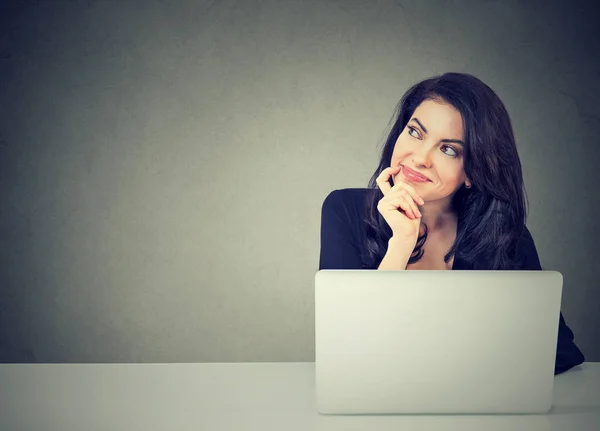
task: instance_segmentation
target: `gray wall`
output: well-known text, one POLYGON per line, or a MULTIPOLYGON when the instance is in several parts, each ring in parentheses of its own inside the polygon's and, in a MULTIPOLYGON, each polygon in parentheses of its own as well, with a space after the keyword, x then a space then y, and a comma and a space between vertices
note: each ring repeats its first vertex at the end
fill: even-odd
POLYGON ((68 1, 3 3, 0 48, 1 313, 0 318, 0 360, 45 362, 314 361, 313 278, 318 267, 320 214, 322 200, 333 188, 364 187, 376 166, 385 128, 402 93, 416 81, 448 70, 474 73, 497 91, 512 115, 531 206, 528 225, 535 238, 543 266, 564 274, 563 312, 588 360, 600 362, 598 278, 594 272, 600 257, 597 190, 600 159, 599 47, 594 12, 584 2, 462 1, 232 1, 68 1))

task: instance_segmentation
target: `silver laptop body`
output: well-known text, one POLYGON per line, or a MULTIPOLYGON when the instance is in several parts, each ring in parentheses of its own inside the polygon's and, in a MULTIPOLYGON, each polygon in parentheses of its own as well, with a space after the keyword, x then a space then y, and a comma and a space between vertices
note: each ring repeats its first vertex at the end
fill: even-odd
POLYGON ((315 277, 315 376, 317 411, 323 414, 427 414, 544 413, 551 409, 563 277, 557 271, 436 271, 320 270, 315 277))

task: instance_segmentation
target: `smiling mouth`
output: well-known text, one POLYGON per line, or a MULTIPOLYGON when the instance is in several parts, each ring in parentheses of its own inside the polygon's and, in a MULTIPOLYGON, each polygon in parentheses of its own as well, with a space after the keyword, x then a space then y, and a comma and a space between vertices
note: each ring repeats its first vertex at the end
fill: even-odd
POLYGON ((408 180, 414 182, 424 183, 427 182, 431 182, 431 180, 427 177, 403 165, 401 165, 401 172, 404 177, 408 180))

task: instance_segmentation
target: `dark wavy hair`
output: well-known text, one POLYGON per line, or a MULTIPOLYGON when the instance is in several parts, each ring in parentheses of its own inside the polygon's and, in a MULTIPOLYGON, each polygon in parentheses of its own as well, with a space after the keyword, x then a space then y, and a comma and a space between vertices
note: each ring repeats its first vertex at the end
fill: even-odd
MULTIPOLYGON (((472 184, 470 189, 463 186, 455 193, 451 204, 458 217, 457 235, 453 245, 445 257, 446 263, 453 257, 466 263, 470 268, 484 270, 517 269, 516 252, 517 244, 525 226, 528 206, 521 165, 517 150, 510 118, 504 105, 492 89, 476 77, 463 73, 446 73, 425 80, 412 86, 402 97, 391 121, 392 126, 384 145, 379 164, 368 185, 372 192, 367 194, 365 219, 367 234, 365 251, 362 256, 363 268, 376 268, 384 257, 392 231, 377 209, 377 203, 383 196, 376 183, 376 179, 384 169, 390 166, 393 150, 398 137, 418 106, 425 100, 432 100, 449 104, 458 110, 462 116, 464 135, 464 170, 472 184)), ((427 237, 427 226, 423 225, 409 263, 414 263, 421 258, 427 237)))

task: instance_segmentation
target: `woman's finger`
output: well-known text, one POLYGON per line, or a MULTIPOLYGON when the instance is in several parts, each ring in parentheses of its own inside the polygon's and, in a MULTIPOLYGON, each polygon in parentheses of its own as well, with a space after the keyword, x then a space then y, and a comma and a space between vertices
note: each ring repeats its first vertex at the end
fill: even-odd
POLYGON ((424 201, 421 197, 412 186, 402 181, 398 181, 392 188, 391 190, 393 191, 398 190, 405 190, 410 194, 414 201, 420 203, 418 204, 423 205, 424 201))
POLYGON ((410 195, 406 194, 395 194, 393 195, 389 195, 383 199, 392 207, 402 211, 409 219, 414 219, 418 218, 418 211, 410 195))
POLYGON ((407 194, 405 195, 400 195, 399 198, 400 208, 402 208, 409 217, 414 220, 420 216, 418 209, 411 196, 407 194))
POLYGON ((383 170, 379 176, 377 177, 376 182, 378 186, 382 192, 385 197, 392 187, 389 183, 389 179, 391 176, 399 171, 399 167, 394 168, 390 167, 383 170))

